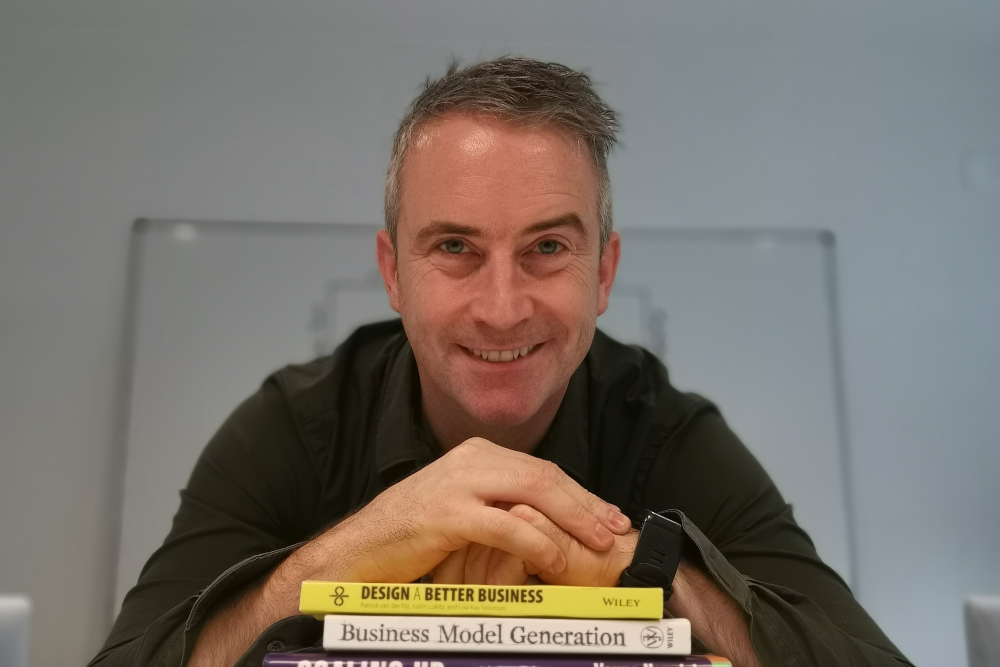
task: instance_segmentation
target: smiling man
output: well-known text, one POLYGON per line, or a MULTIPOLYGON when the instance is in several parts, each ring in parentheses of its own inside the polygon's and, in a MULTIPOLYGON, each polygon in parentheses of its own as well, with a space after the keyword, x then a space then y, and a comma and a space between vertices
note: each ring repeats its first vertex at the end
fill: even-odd
POLYGON ((299 584, 307 579, 389 582, 416 581, 522 584, 533 577, 560 584, 661 586, 668 613, 688 617, 699 642, 739 665, 908 665, 818 555, 774 485, 707 400, 674 390, 660 361, 639 348, 620 345, 596 330, 596 317, 606 309, 620 255, 619 237, 612 231, 607 156, 616 132, 615 115, 594 92, 587 76, 557 65, 509 57, 449 73, 418 96, 397 133, 386 186, 386 229, 377 234, 377 260, 391 303, 403 320, 360 328, 331 356, 277 372, 220 427, 193 472, 169 536, 148 563, 94 665, 259 665, 263 652, 311 646, 319 639, 319 622, 296 614, 299 584))
POLYGON ((551 425, 571 377, 590 349, 597 316, 605 310, 619 257, 618 234, 602 239, 599 221, 599 174, 583 143, 569 131, 550 125, 520 127, 480 114, 450 113, 420 126, 400 172, 398 221, 378 237, 378 261, 393 308, 399 311, 418 366, 424 414, 445 451, 476 435, 519 451, 531 451, 551 425))

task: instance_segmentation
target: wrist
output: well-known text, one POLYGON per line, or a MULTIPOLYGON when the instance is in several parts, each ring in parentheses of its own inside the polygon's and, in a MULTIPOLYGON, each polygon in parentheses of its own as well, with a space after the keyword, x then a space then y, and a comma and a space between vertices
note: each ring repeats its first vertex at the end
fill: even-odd
POLYGON ((623 572, 632 563, 639 537, 639 531, 633 528, 627 534, 620 536, 616 536, 614 547, 614 556, 610 561, 610 565, 607 580, 610 581, 612 586, 617 584, 623 572))
POLYGON ((267 593, 278 597, 286 596, 293 591, 296 603, 302 582, 308 580, 333 581, 360 581, 353 565, 356 560, 353 556, 353 550, 345 549, 343 545, 352 543, 350 535, 350 517, 317 536, 297 549, 273 571, 266 583, 267 593))
POLYGON ((269 575, 255 593, 256 597, 267 607, 281 610, 287 616, 298 613, 298 606, 302 582, 308 580, 320 580, 324 578, 321 571, 315 567, 315 558, 308 554, 308 549, 312 543, 308 543, 294 552, 269 575))

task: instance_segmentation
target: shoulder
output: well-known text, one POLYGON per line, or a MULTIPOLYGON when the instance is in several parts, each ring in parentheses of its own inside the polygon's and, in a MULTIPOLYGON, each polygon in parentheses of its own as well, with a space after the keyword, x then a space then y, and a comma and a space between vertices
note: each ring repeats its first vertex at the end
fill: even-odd
POLYGON ((295 421, 300 424, 312 422, 326 414, 353 406, 381 388, 388 364, 406 343, 401 321, 397 319, 362 326, 353 333, 331 354, 303 364, 290 365, 274 373, 270 378, 280 390, 286 401, 295 421))
POLYGON ((352 424, 365 421, 376 408, 388 365, 407 343, 400 320, 393 320, 360 327, 331 354, 300 364, 289 365, 271 374, 259 390, 238 408, 230 419, 230 423, 248 433, 248 439, 258 442, 263 439, 258 435, 280 428, 282 435, 279 443, 273 438, 265 438, 273 444, 264 443, 267 449, 288 456, 294 449, 302 452, 320 477, 325 477, 336 457, 332 444, 336 442, 342 413, 350 414, 352 424))
MULTIPOLYGON (((306 505, 315 506, 327 484, 331 468, 363 450, 363 446, 338 449, 337 442, 363 443, 359 438, 338 438, 342 412, 350 414, 352 423, 368 422, 377 406, 386 366, 406 343, 399 320, 362 326, 331 354, 303 364, 289 365, 271 374, 258 390, 237 407, 208 444, 192 477, 190 488, 215 495, 213 488, 222 488, 220 478, 234 481, 245 490, 247 497, 257 496, 272 489, 294 489, 294 495, 313 497, 306 505)), ((283 507, 286 503, 277 497, 271 505, 283 507)))
POLYGON ((624 410, 630 413, 646 413, 668 431, 674 430, 693 414, 704 410, 715 411, 714 404, 697 394, 680 391, 671 384, 667 368, 655 355, 640 346, 623 344, 597 329, 586 361, 592 406, 604 406, 616 410, 624 410))
POLYGON ((622 344, 598 330, 585 363, 588 395, 589 437, 592 448, 592 465, 599 493, 624 508, 641 513, 641 497, 654 461, 666 450, 673 448, 692 422, 704 415, 717 412, 713 404, 701 396, 680 391, 671 384, 666 367, 654 354, 638 346, 622 344))

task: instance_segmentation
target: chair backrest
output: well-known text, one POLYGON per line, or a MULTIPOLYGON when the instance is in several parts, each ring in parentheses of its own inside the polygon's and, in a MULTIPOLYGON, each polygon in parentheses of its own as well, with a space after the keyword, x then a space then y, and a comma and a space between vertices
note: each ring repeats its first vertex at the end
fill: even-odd
POLYGON ((25 595, 0 595, 0 667, 28 667, 28 655, 31 602, 25 595))
POLYGON ((969 663, 970 667, 1000 667, 1000 596, 972 596, 965 602, 965 625, 969 663))

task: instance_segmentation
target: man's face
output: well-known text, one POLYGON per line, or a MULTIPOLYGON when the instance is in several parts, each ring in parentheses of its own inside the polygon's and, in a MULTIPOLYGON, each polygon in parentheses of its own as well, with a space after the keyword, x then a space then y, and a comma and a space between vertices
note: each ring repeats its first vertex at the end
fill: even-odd
POLYGON ((585 146, 559 127, 519 128, 487 117, 453 114, 422 126, 403 165, 395 257, 387 233, 379 233, 379 262, 393 308, 399 311, 418 365, 424 398, 448 409, 456 409, 480 424, 502 427, 522 425, 546 405, 559 404, 570 377, 590 348, 597 316, 605 310, 620 251, 616 233, 602 256, 599 248, 597 171, 585 146))

